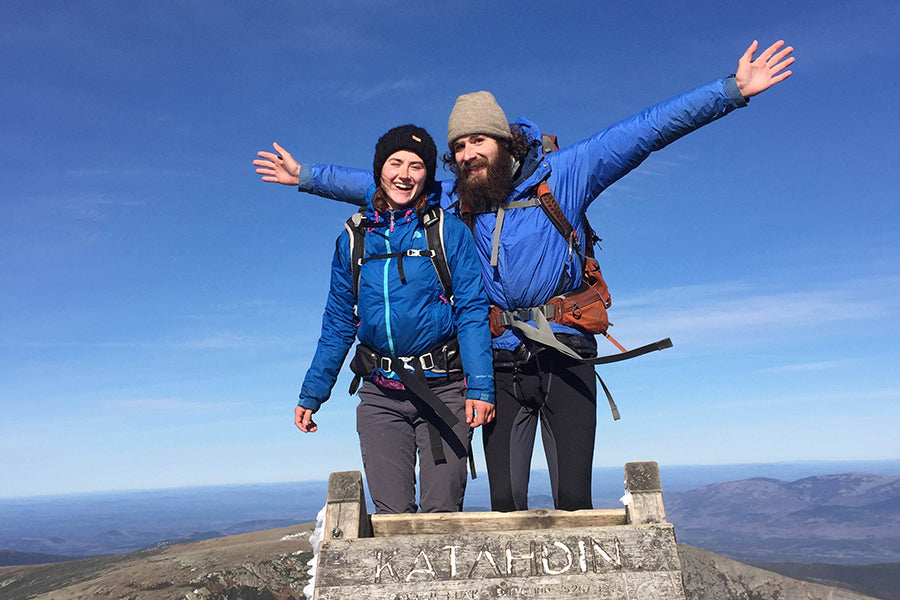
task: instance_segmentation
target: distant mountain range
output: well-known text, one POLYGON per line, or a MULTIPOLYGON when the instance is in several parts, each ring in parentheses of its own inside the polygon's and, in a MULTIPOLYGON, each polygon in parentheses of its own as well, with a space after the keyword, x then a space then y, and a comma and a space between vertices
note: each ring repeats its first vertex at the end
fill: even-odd
POLYGON ((713 550, 745 562, 760 563, 781 562, 855 564, 900 562, 900 477, 855 473, 810 477, 791 482, 760 478, 709 485, 691 491, 664 493, 668 521, 675 524, 679 541, 713 550))

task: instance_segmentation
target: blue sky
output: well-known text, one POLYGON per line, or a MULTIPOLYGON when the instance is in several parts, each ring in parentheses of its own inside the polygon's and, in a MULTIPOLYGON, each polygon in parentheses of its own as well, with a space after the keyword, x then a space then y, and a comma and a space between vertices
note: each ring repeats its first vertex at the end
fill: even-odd
POLYGON ((320 432, 305 436, 292 427, 293 406, 318 335, 334 239, 352 208, 258 181, 250 162, 275 139, 302 160, 369 167, 376 137, 394 125, 414 121, 442 140, 454 97, 477 89, 491 89, 511 119, 525 114, 568 145, 658 101, 731 72, 753 38, 765 46, 781 37, 797 48, 793 77, 742 109, 658 153, 595 200, 588 214, 603 240, 601 262, 613 294, 613 334, 632 346, 670 335, 674 349, 602 369, 624 416, 615 424, 601 407, 594 464, 607 467, 645 458, 674 464, 899 458, 900 219, 897 110, 900 7, 894 2, 701 2, 465 2, 437 4, 369 1, 240 3, 236 2, 17 2, 0 5, 0 278, 0 497, 200 484, 322 479, 331 471, 360 468, 354 409, 346 373, 317 417, 320 432))

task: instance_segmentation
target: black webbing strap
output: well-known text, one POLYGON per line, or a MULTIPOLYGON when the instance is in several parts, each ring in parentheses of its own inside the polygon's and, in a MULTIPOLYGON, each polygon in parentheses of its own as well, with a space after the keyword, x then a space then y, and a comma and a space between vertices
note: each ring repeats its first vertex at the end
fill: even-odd
POLYGON ((384 260, 393 258, 397 259, 398 270, 402 284, 407 283, 403 266, 403 259, 407 257, 420 257, 429 258, 434 262, 437 252, 433 250, 408 249, 408 250, 393 253, 377 255, 371 255, 367 257, 359 259, 359 265, 375 260, 384 260))
POLYGON ((666 338, 628 351, 594 358, 588 358, 580 359, 584 362, 594 364, 606 364, 625 360, 646 354, 650 352, 663 350, 672 347, 673 344, 670 338, 666 338))
POLYGON ((474 454, 472 447, 472 441, 474 432, 474 428, 469 427, 467 437, 467 448, 469 465, 471 477, 472 479, 476 479, 477 477, 474 454))
MULTIPOLYGON (((448 432, 452 436, 452 427, 460 422, 458 418, 446 405, 428 385, 423 372, 418 364, 414 365, 415 371, 411 373, 398 361, 398 367, 393 370, 400 378, 406 388, 413 393, 427 405, 443 422, 447 426, 448 432)), ((443 450, 441 435, 435 424, 429 421, 429 432, 431 449, 436 464, 446 463, 446 457, 443 450)), ((453 439, 447 439, 451 446, 455 445, 453 439)), ((467 448, 462 448, 460 453, 467 452, 467 448)), ((463 443, 459 440, 455 440, 457 445, 463 443)))
POLYGON ((439 280, 444 290, 446 299, 452 303, 453 299, 452 279, 443 242, 443 211, 438 207, 432 207, 423 216, 422 220, 425 230, 427 245, 431 253, 431 259, 439 280))
POLYGON ((358 297, 361 260, 364 254, 364 224, 367 221, 364 215, 364 211, 362 209, 345 222, 345 229, 349 232, 350 256, 350 263, 353 282, 354 300, 354 305, 358 297))
POLYGON ((605 394, 614 420, 620 420, 620 414, 616 404, 612 397, 610 392, 607 387, 605 383, 600 376, 595 370, 594 372, 605 394))

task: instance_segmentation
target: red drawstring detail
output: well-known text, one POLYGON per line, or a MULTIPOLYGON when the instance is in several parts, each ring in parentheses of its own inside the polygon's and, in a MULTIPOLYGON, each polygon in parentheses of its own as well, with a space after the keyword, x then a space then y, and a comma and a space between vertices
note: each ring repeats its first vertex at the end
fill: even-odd
MULTIPOLYGON (((376 212, 374 212, 374 222, 377 223, 381 221, 381 218, 380 213, 376 212)), ((371 228, 367 228, 367 231, 370 232, 374 231, 376 229, 373 227, 369 227, 371 228)))
POLYGON ((439 298, 444 302, 442 303, 447 304, 448 302, 448 301, 443 295, 439 295, 439 298))

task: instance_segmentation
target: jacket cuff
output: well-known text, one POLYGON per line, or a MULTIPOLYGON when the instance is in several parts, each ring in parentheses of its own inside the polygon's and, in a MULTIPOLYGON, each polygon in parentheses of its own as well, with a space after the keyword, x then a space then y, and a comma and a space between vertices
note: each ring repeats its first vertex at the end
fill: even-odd
POLYGON ((313 411, 313 413, 317 412, 320 407, 322 403, 314 398, 306 397, 301 396, 298 405, 304 408, 309 409, 313 411))
POLYGON ((311 167, 306 164, 301 164, 298 178, 299 180, 298 191, 303 192, 310 192, 313 188, 313 177, 311 167))
POLYGON ((732 75, 724 79, 724 86, 726 94, 736 107, 740 108, 745 106, 749 103, 750 99, 744 96, 737 85, 733 74, 732 75))
POLYGON ((467 399, 481 401, 490 404, 495 404, 494 395, 491 393, 478 393, 471 390, 467 395, 467 399))
POLYGON ((475 383, 476 385, 470 385, 467 390, 467 399, 477 400, 492 404, 495 404, 495 396, 493 388, 493 382, 492 378, 484 376, 480 377, 476 376, 467 378, 468 383, 471 384, 475 383), (490 387, 483 384, 487 382, 482 382, 482 385, 478 385, 474 380, 475 379, 490 380, 490 387))

